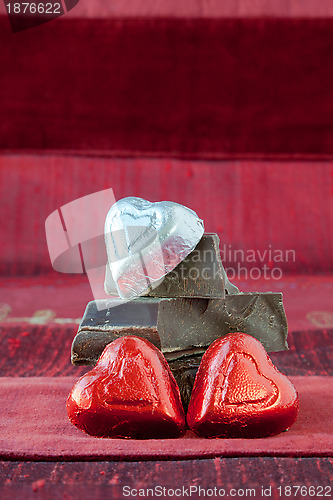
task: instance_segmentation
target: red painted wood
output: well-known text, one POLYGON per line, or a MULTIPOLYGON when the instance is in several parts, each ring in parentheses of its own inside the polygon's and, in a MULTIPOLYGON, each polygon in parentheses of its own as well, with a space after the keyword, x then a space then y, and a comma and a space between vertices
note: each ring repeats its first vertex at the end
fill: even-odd
MULTIPOLYGON (((0 462, 0 494, 3 499, 23 498, 27 500, 38 498, 51 498, 55 500, 91 498, 106 498, 123 499, 123 487, 128 486, 136 489, 162 487, 174 489, 199 485, 203 488, 223 488, 229 491, 233 488, 242 489, 255 488, 257 498, 261 498, 261 487, 272 488, 272 500, 279 500, 277 487, 300 485, 308 486, 331 485, 333 480, 333 463, 331 458, 285 458, 277 457, 227 458, 223 458, 197 460, 144 462, 140 461, 128 462, 6 462, 0 462)), ((192 498, 200 498, 194 493, 192 498)))

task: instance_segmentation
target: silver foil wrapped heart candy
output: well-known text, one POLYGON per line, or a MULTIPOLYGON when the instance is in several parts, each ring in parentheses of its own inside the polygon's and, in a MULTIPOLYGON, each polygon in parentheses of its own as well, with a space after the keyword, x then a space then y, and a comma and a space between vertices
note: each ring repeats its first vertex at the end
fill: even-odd
POLYGON ((137 197, 129 197, 116 202, 111 208, 107 215, 105 223, 105 240, 108 259, 105 282, 105 290, 107 294, 117 296, 129 300, 138 296, 146 295, 163 281, 164 276, 169 273, 192 252, 202 237, 204 232, 203 222, 193 210, 176 203, 168 201, 153 203, 137 197))

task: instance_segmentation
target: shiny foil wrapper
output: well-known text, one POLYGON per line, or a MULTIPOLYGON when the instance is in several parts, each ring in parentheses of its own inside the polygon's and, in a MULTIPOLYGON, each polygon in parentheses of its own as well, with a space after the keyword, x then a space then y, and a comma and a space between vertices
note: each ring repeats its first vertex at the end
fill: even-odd
POLYGON ((146 295, 163 281, 164 276, 170 272, 192 252, 204 234, 204 223, 193 210, 176 203, 167 201, 152 203, 143 199, 134 197, 129 197, 116 202, 111 208, 107 215, 105 223, 105 241, 108 259, 108 263, 106 267, 105 290, 107 294, 129 300, 136 297, 146 295))

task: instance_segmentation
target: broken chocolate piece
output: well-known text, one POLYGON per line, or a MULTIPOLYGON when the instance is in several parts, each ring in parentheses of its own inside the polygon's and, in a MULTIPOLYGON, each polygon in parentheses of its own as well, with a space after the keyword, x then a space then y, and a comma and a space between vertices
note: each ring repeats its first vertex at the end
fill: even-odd
POLYGON ((278 351, 287 349, 287 322, 284 310, 282 297, 282 293, 245 293, 247 294, 228 295, 223 299, 176 299, 162 300, 159 306, 157 328, 161 341, 161 349, 164 354, 176 352, 179 354, 184 349, 207 347, 215 340, 231 332, 243 332, 251 335, 261 342, 267 351, 278 351))
POLYGON ((165 356, 168 362, 172 372, 175 378, 179 388, 183 406, 186 413, 191 398, 191 394, 197 371, 199 367, 203 354, 201 354, 179 359, 173 360, 167 359, 167 356, 165 356))
POLYGON ((220 257, 219 246, 219 237, 215 234, 209 234, 205 233, 196 247, 173 271, 167 274, 161 284, 157 287, 149 292, 149 296, 169 298, 184 297, 209 298, 224 298, 225 293, 239 293, 238 289, 230 283, 227 277, 220 257))
POLYGON ((282 293, 250 293, 246 294, 228 295, 223 299, 163 299, 144 297, 125 303, 116 299, 109 303, 113 307, 108 307, 108 300, 97 306, 94 300, 89 303, 72 346, 72 364, 94 364, 107 344, 116 338, 125 335, 136 335, 147 339, 160 349, 170 360, 201 354, 215 340, 231 332, 241 331, 250 334, 262 342, 267 351, 277 351, 287 349, 287 323, 282 300, 282 293))
POLYGON ((74 365, 95 365, 97 361, 107 344, 124 335, 132 335, 139 336, 148 340, 160 350, 161 344, 157 329, 157 322, 159 299, 151 298, 137 298, 136 300, 125 302, 121 299, 116 299, 92 301, 88 303, 77 333, 73 341, 71 351, 71 360, 74 365))

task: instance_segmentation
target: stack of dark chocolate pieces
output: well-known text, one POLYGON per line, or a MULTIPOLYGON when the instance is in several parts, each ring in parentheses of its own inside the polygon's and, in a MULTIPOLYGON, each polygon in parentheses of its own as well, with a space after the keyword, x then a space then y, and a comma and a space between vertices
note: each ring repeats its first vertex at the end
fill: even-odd
POLYGON ((187 408, 196 372, 204 352, 213 341, 231 332, 243 332, 251 335, 260 341, 268 352, 287 349, 287 323, 281 293, 242 293, 228 280, 220 257, 219 246, 219 239, 217 235, 204 233, 194 250, 171 271, 167 274, 159 285, 150 289, 147 295, 138 297, 128 301, 119 298, 89 302, 72 345, 72 363, 76 365, 94 365, 107 344, 124 335, 135 335, 147 339, 162 351, 168 362, 179 386, 184 406, 187 408))

